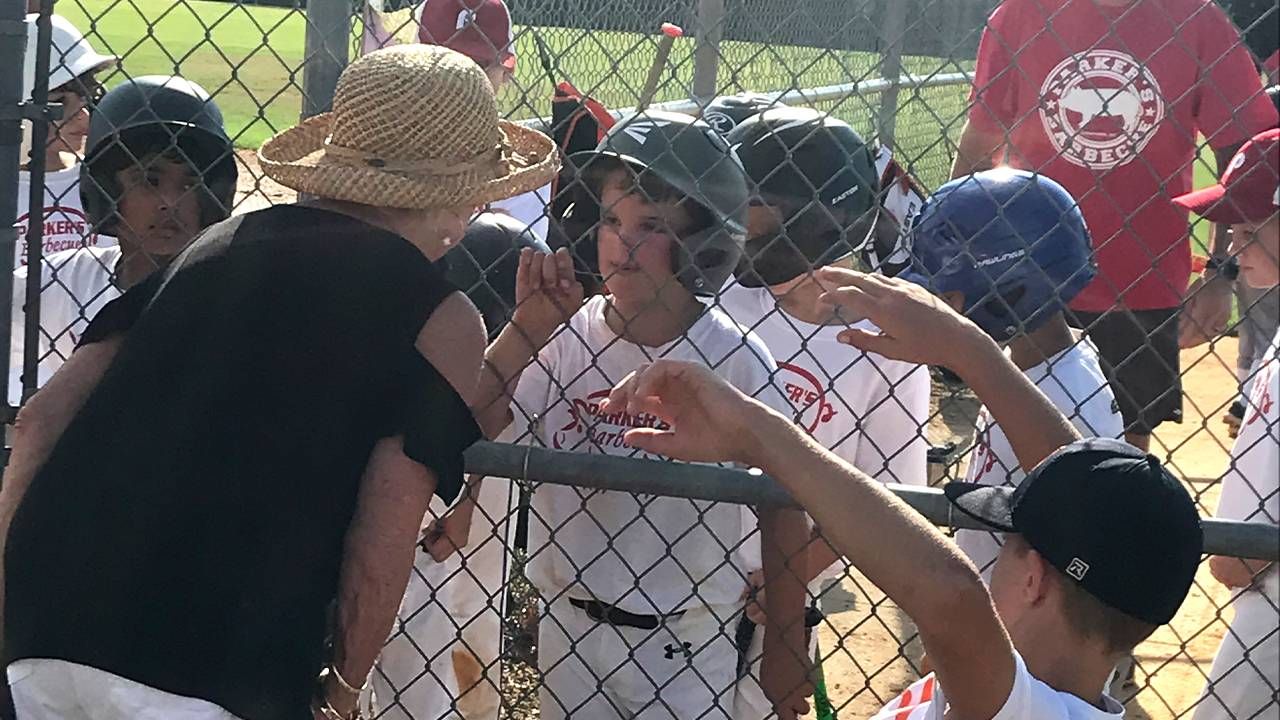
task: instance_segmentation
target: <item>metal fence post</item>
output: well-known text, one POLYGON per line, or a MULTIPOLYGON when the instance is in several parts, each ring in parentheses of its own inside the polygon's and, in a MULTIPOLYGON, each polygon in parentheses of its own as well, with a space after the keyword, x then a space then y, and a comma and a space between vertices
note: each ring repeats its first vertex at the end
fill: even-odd
POLYGON ((881 33, 882 49, 881 75, 889 82, 881 95, 876 129, 880 145, 893 148, 896 129, 896 117, 898 109, 899 89, 898 81, 902 74, 902 64, 901 60, 908 0, 885 0, 886 4, 884 20, 881 33))
POLYGON ((352 9, 349 0, 308 0, 306 12, 305 62, 303 70, 303 100, 302 117, 309 117, 330 110, 338 78, 347 65, 351 36, 352 9))
POLYGON ((695 31, 694 69, 692 90, 695 97, 702 101, 708 100, 716 95, 718 87, 719 46, 724 34, 725 14, 725 0, 698 0, 695 31))
MULTIPOLYGON (((23 113, 22 74, 18 72, 8 72, 0 75, 0 258, 14 258, 18 234, 16 226, 23 113)), ((18 68, 23 66, 26 45, 25 0, 4 0, 0 5, 0 66, 18 68)), ((5 349, 0 355, 0 371, 7 389, 9 371, 9 346, 12 318, 12 292, 13 276, 11 272, 2 272, 0 276, 0 341, 5 349)), ((13 419, 6 396, 6 421, 13 419)))

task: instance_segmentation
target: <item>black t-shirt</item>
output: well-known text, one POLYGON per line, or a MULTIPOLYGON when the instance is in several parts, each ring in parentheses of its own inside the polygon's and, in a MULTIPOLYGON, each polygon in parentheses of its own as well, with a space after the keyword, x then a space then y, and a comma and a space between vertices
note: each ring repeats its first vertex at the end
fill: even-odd
POLYGON ((310 719, 309 701, 323 658, 330 606, 336 594, 343 540, 352 516, 360 478, 376 440, 403 434, 406 454, 436 472, 439 496, 451 502, 462 484, 462 453, 480 434, 464 401, 414 347, 417 334, 441 300, 453 290, 441 271, 406 240, 342 215, 300 206, 283 206, 228 220, 207 230, 175 263, 104 308, 85 333, 83 344, 128 331, 118 355, 37 474, 14 517, 6 553, 5 660, 56 658, 93 666, 171 693, 209 700, 248 720, 310 719))

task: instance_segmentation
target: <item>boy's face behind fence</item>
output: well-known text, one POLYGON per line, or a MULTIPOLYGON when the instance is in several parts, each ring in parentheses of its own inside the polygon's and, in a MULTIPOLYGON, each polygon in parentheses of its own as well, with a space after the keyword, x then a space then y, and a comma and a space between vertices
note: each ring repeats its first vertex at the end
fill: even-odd
POLYGON ((49 102, 62 104, 62 118, 51 125, 48 143, 55 149, 80 154, 83 150, 90 123, 89 105, 101 96, 102 87, 90 72, 63 85, 49 91, 49 102))
POLYGON ((672 201, 650 202, 641 191, 632 189, 630 174, 619 172, 609 176, 602 186, 600 208, 600 224, 597 237, 600 269, 611 294, 623 302, 642 303, 656 299, 658 292, 665 287, 678 285, 673 268, 673 246, 694 222, 693 216, 687 209, 672 201))
POLYGON ((1267 288, 1280 283, 1280 214, 1273 214, 1267 221, 1260 223, 1245 223, 1232 225, 1232 243, 1231 252, 1238 257, 1241 275, 1245 282, 1254 288, 1267 288))
POLYGON ((161 258, 171 257, 181 251, 200 229, 200 180, 185 162, 162 156, 144 158, 141 163, 118 172, 116 177, 122 191, 117 206, 119 233, 122 239, 133 244, 146 254, 161 258))

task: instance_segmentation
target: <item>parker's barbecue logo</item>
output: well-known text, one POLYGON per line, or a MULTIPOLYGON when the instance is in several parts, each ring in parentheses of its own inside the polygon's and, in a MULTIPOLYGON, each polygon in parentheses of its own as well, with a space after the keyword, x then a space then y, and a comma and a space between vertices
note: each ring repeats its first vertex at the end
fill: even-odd
POLYGON ((1041 88, 1040 116, 1046 133, 1058 153, 1073 164, 1093 170, 1108 170, 1131 162, 1140 154, 1157 132, 1166 112, 1165 104, 1157 81, 1148 69, 1126 52, 1097 49, 1067 58, 1049 73, 1041 88))
POLYGON ((552 444, 555 449, 578 449, 582 438, 586 439, 588 447, 595 446, 605 450, 610 448, 619 449, 631 447, 625 442, 624 434, 627 430, 635 428, 654 428, 665 430, 671 427, 656 416, 647 413, 637 414, 622 412, 607 413, 601 408, 611 391, 607 389, 591 393, 581 398, 568 398, 570 421, 553 433, 552 444))

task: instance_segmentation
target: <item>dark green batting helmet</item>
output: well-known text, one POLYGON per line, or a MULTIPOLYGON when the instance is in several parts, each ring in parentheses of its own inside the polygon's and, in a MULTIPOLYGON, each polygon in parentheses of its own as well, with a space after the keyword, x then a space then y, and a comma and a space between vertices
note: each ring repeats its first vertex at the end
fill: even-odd
POLYGON ((784 210, 782 228, 747 240, 746 257, 736 272, 739 282, 748 286, 777 285, 859 251, 868 241, 879 207, 879 182, 872 149, 848 123, 809 108, 775 108, 753 116, 737 126, 727 138, 747 172, 755 195, 764 203, 784 210))
MULTIPOLYGON (((591 187, 592 165, 618 161, 656 177, 709 212, 713 223, 679 239, 673 260, 675 275, 684 286, 696 295, 714 295, 726 282, 741 258, 746 231, 746 217, 749 195, 742 166, 720 135, 703 121, 684 114, 650 110, 618 122, 594 151, 576 153, 569 158, 576 168, 578 191, 565 226, 579 228, 570 234, 572 239, 592 242, 578 244, 595 245, 592 229, 599 219, 599 187, 591 187)), ((594 257, 593 246, 582 255, 594 257)))
POLYGON ((92 114, 79 186, 83 205, 89 220, 102 232, 113 233, 116 219, 116 204, 122 191, 116 179, 116 173, 135 164, 145 156, 154 153, 174 152, 191 165, 195 175, 200 178, 201 224, 208 225, 227 218, 231 213, 238 173, 233 145, 225 130, 221 110, 200 85, 178 76, 143 76, 129 80, 106 93, 96 106, 92 114))

